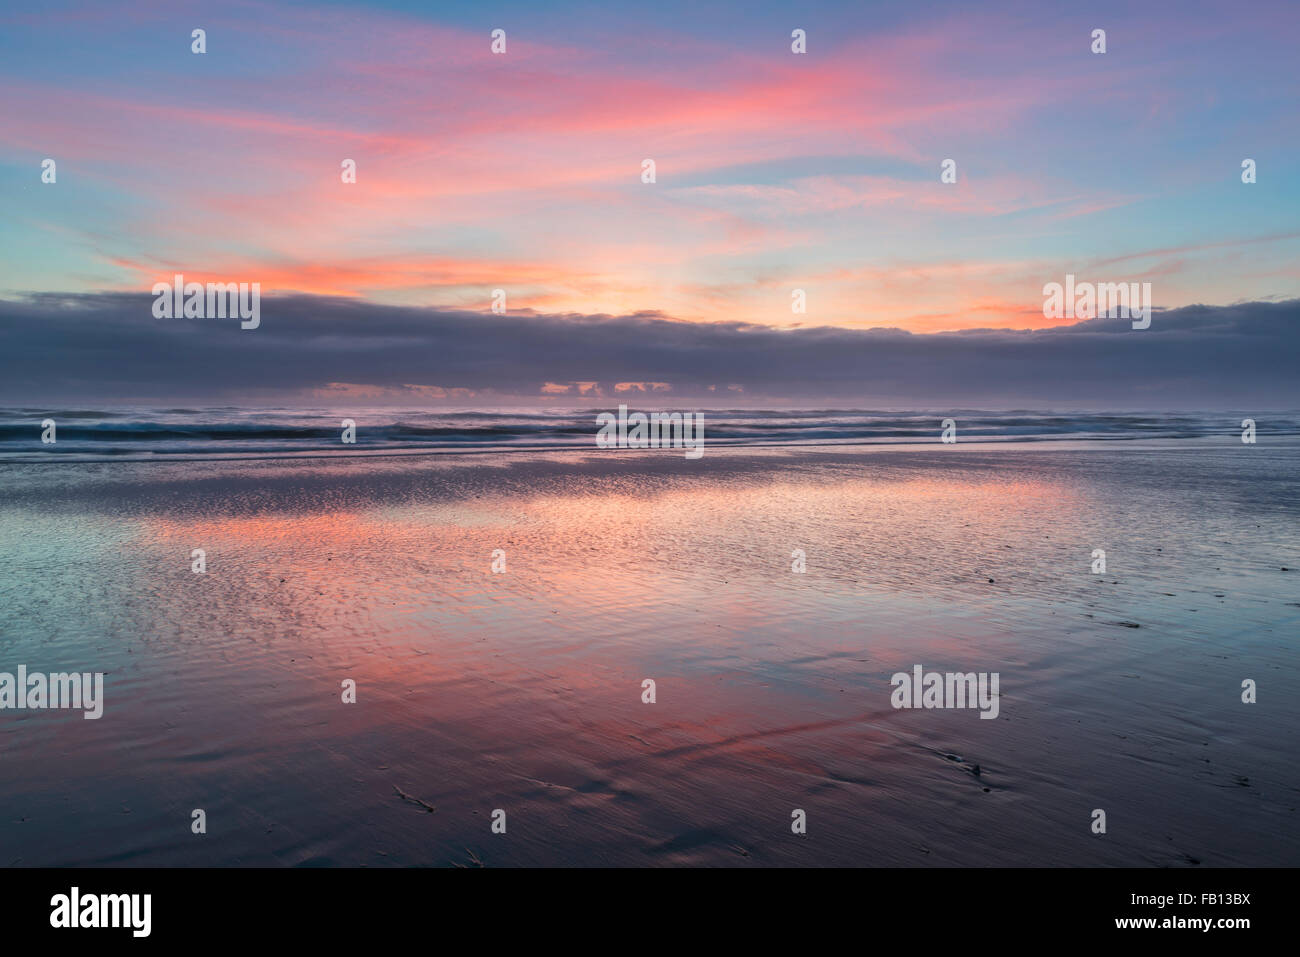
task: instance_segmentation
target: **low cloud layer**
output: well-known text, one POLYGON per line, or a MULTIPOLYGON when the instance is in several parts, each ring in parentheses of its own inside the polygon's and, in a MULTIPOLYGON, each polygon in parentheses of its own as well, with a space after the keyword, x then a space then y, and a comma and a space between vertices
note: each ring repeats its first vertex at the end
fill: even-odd
POLYGON ((409 406, 610 405, 613 400, 659 406, 856 405, 873 407, 1296 408, 1300 353, 1300 300, 1189 307, 1155 313, 1149 329, 1135 331, 1127 320, 1093 320, 1047 330, 914 334, 888 329, 799 328, 782 330, 742 323, 693 324, 656 316, 496 315, 439 309, 387 306, 345 298, 290 296, 263 299, 260 329, 242 331, 237 320, 154 318, 148 295, 106 293, 79 295, 47 294, 0 302, 0 402, 12 406, 114 405, 174 403, 328 405, 336 400, 409 406))

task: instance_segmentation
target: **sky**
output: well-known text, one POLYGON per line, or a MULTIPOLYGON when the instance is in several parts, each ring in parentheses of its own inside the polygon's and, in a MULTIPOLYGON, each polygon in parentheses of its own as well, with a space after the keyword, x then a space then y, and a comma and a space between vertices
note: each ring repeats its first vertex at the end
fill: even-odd
MULTIPOLYGON (((1073 327, 1076 318, 1045 318, 1043 286, 1071 274, 1092 282, 1149 282, 1158 317, 1205 305, 1230 323, 1300 297, 1300 92, 1300 5, 1293 2, 1011 3, 196 3, 129 1, 117 4, 49 2, 0 12, 0 322, 28 321, 4 332, 2 399, 45 347, 40 316, 70 308, 132 338, 157 280, 259 282, 265 301, 258 331, 208 325, 139 344, 161 364, 178 344, 246 336, 245 353, 294 327, 309 336, 343 314, 419 316, 455 354, 445 331, 469 315, 464 348, 476 351, 507 318, 558 342, 570 328, 644 330, 655 319, 713 327, 719 342, 743 330, 773 353, 723 367, 755 397, 816 393, 816 367, 799 383, 777 373, 781 353, 818 333, 889 329, 932 342, 1009 342, 1006 331, 1073 327), (507 317, 491 316, 493 290, 505 290, 507 317), (43 159, 56 160, 56 183, 41 182, 43 159), (805 30, 807 53, 792 53, 792 30, 805 30), (191 52, 193 29, 206 31, 206 53, 191 52), (505 30, 506 53, 491 52, 492 30, 505 30), (1257 182, 1241 182, 1245 158, 1255 160, 1257 182), (1106 30, 1106 53, 1092 52, 1096 28, 1106 30), (946 159, 955 161, 956 183, 940 182, 946 159), (345 159, 356 161, 355 184, 339 175, 345 159), (655 182, 643 182, 643 160, 655 161, 655 182), (793 291, 803 290, 806 312, 792 311, 793 291), (814 334, 785 341, 765 329, 814 334)), ((465 388, 546 398, 583 380, 612 384, 639 343, 611 338, 586 371, 565 365, 503 382, 510 344, 465 388)), ((316 369, 300 355, 294 389, 446 387, 460 374, 316 369)), ((681 392, 720 384, 663 364, 638 372, 681 392)), ((158 367, 135 385, 141 394, 165 391, 169 377, 158 367)), ((1010 403, 1051 389, 1043 377, 1003 396, 1010 403)), ((939 369, 911 384, 919 399, 938 390, 939 369)), ((383 321, 350 323, 348 336, 362 344, 383 321)), ((706 342, 708 330, 672 330, 678 341, 706 342)), ((127 397, 99 373, 99 398, 127 397)), ((84 343, 68 341, 68 369, 84 343)))

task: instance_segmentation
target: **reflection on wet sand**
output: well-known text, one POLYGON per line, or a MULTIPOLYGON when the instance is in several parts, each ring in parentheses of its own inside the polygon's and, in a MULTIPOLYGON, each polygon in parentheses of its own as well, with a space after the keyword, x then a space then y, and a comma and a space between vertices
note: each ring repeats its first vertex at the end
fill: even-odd
POLYGON ((94 722, 5 717, 3 742, 12 776, 1 801, 9 863, 432 864, 532 864, 1061 864, 1296 863, 1297 847, 1284 795, 1297 781, 1281 745, 1297 728, 1294 707, 1259 712, 1246 727, 1231 689, 1247 674, 1295 675, 1283 637, 1296 621, 1277 556, 1295 554, 1294 487, 1260 504, 1236 497, 1241 464, 1159 459, 1134 468, 1132 453, 1000 452, 712 455, 688 467, 673 453, 620 458, 523 456, 461 468, 439 463, 182 466, 59 478, 72 488, 44 509, 35 494, 0 511, 7 658, 52 671, 59 666, 107 671, 105 719, 94 722), (894 710, 889 676, 916 666, 1001 674, 998 720, 967 710, 894 710), (1098 805, 1121 809, 1125 827, 1100 842, 1089 833, 1089 811, 1098 805), (1241 533, 1258 508, 1291 519, 1262 537, 1241 533), (194 807, 207 809, 210 839, 197 844, 185 823, 194 807), (1099 545, 1113 558, 1106 576, 1090 573, 1090 552, 1099 545), (490 833, 490 812, 507 810, 508 835, 490 833), (807 811, 807 835, 790 832, 794 808, 807 811), (656 681, 655 704, 641 703, 642 679, 656 681), (206 574, 191 572, 192 549, 205 550, 206 574), (341 703, 343 681, 356 681, 356 704, 341 703), (1169 469, 1191 478, 1171 495, 1169 469), (505 573, 492 572, 493 551, 504 551, 505 573), (804 552, 806 572, 792 571, 794 549, 804 552))

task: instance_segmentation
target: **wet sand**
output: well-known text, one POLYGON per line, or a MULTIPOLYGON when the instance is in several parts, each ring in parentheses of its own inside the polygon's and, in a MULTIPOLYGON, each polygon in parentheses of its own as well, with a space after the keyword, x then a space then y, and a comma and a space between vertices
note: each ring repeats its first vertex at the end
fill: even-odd
POLYGON ((353 461, 30 464, 0 466, 0 669, 106 671, 104 718, 86 722, 78 712, 0 712, 0 846, 7 865, 823 865, 1300 865, 1296 630, 1300 619, 1300 451, 1224 441, 1177 444, 770 452, 712 450, 694 463, 675 453, 439 455, 353 461), (889 676, 919 664, 928 670, 1000 673, 998 719, 970 710, 894 710, 889 676), (1244 678, 1259 682, 1259 704, 1240 703, 1244 678), (191 809, 207 811, 208 834, 190 833, 191 809), (807 835, 791 834, 791 810, 807 811, 807 835), (1090 573, 1092 549, 1106 549, 1108 572, 1090 573), (207 574, 191 573, 191 549, 206 550, 207 574), (1091 833, 1092 809, 1107 811, 1107 834, 1091 833), (357 704, 340 702, 342 680, 357 681, 357 704), (641 703, 642 679, 657 681, 657 703, 641 703), (506 810, 507 834, 490 833, 491 813, 506 810), (791 572, 793 549, 806 551, 807 573, 791 572), (505 550, 506 573, 490 572, 493 550, 505 550))

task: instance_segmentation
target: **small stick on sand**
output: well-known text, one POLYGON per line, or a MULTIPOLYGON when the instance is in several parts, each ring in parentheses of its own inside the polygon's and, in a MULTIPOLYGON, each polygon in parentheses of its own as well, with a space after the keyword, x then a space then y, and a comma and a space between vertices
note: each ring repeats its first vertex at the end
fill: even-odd
POLYGON ((395 792, 402 798, 420 805, 427 809, 430 814, 436 810, 434 806, 412 795, 405 792, 399 787, 394 785, 395 792))

